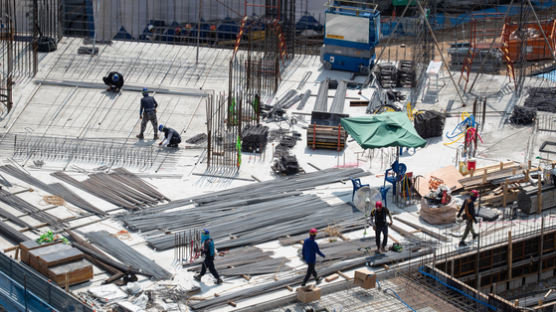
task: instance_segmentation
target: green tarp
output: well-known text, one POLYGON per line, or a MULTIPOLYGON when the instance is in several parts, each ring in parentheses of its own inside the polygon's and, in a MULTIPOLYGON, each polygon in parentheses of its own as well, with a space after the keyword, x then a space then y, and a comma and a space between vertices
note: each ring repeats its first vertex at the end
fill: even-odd
POLYGON ((368 116, 341 118, 341 125, 358 143, 363 148, 402 147, 422 147, 426 145, 426 141, 418 135, 413 125, 404 112, 387 112, 380 114, 368 116))

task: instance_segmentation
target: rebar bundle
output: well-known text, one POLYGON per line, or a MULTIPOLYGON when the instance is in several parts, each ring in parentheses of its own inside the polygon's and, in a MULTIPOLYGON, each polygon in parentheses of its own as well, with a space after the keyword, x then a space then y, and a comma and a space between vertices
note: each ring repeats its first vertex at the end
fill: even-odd
POLYGON ((1 235, 11 241, 14 244, 18 244, 24 241, 26 241, 30 239, 27 237, 22 233, 16 230, 4 222, 0 222, 0 231, 1 235))
MULTIPOLYGON (((14 166, 10 165, 0 166, 0 170, 18 179, 43 190, 49 193, 60 197, 79 208, 97 215, 104 216, 106 213, 86 201, 79 196, 60 184, 55 183, 53 184, 46 184, 14 166)), ((50 223, 48 221, 43 221, 50 223)))
POLYGON ((149 259, 129 246, 105 231, 99 231, 95 232, 86 233, 86 237, 93 243, 109 254, 124 263, 132 266, 152 276, 156 279, 162 280, 171 278, 171 274, 158 265, 153 261, 149 259))
POLYGON ((121 168, 110 174, 98 173, 90 175, 88 179, 82 182, 78 181, 61 171, 50 174, 67 183, 105 200, 119 207, 132 210, 140 209, 146 206, 152 206, 168 199, 127 170, 121 168))
MULTIPOLYGON (((19 211, 30 215, 34 218, 42 222, 47 223, 52 226, 56 227, 63 221, 47 213, 32 205, 26 201, 4 190, 0 189, 0 201, 19 211)), ((28 226, 25 222, 21 221, 17 222, 18 217, 12 216, 4 216, 8 218, 16 224, 22 226, 28 226)))
POLYGON ((528 91, 529 96, 527 98, 524 103, 524 106, 534 108, 539 111, 542 111, 556 113, 556 88, 550 87, 543 88, 540 87, 536 88, 530 88, 528 91))
MULTIPOLYGON (((225 252, 215 258, 215 266, 220 275, 227 276, 242 276, 249 275, 270 274, 292 270, 286 263, 288 262, 287 258, 281 257, 275 258, 271 257, 273 253, 269 251, 264 252, 260 249, 255 247, 242 247, 225 252)), ((201 261, 198 261, 188 266, 188 270, 200 271, 201 261)))

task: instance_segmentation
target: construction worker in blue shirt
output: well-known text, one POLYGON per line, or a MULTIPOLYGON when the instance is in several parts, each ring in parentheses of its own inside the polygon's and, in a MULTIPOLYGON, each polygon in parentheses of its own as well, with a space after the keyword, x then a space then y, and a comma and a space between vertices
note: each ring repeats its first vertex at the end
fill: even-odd
POLYGON ((156 111, 158 104, 154 98, 155 97, 149 96, 148 88, 143 88, 142 92, 143 98, 141 99, 140 110, 141 127, 140 132, 136 137, 141 140, 144 138, 144 132, 146 128, 147 122, 151 121, 153 128, 154 132, 154 136, 153 140, 158 140, 158 124, 157 120, 156 111))
POLYGON ((301 286, 305 286, 311 275, 313 275, 315 279, 317 285, 320 283, 321 279, 319 278, 315 269, 316 258, 316 254, 318 254, 324 258, 325 256, 320 250, 316 241, 315 240, 317 233, 317 229, 312 228, 309 233, 309 238, 305 239, 302 251, 303 257, 308 266, 307 272, 305 277, 301 286))
POLYGON ((203 275, 204 276, 208 268, 212 275, 217 279, 216 284, 220 284, 223 282, 215 268, 214 262, 215 252, 214 242, 210 236, 210 233, 208 229, 203 229, 201 236, 201 243, 203 247, 200 253, 205 256, 202 266, 200 274, 195 275, 194 279, 200 282, 203 275))
POLYGON ((124 79, 122 74, 118 72, 110 72, 107 77, 103 77, 103 82, 108 86, 107 91, 112 91, 118 93, 123 86, 124 84, 124 79))

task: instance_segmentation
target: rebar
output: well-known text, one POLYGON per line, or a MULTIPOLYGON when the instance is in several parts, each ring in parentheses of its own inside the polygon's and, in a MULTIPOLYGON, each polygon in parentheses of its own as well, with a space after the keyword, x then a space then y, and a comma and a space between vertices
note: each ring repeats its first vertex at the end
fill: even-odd
POLYGON ((171 278, 172 275, 157 264, 118 239, 114 237, 105 231, 89 232, 85 236, 93 243, 112 256, 119 260, 123 263, 131 265, 136 268, 151 275, 156 279, 162 280, 171 278))

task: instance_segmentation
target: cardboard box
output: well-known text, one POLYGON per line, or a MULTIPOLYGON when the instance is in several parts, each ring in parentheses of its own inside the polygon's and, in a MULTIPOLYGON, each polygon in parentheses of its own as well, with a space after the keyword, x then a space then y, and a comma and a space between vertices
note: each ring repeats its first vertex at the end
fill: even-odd
POLYGON ((319 300, 321 296, 321 292, 320 288, 312 286, 308 286, 304 287, 301 287, 297 288, 297 297, 300 302, 304 303, 308 303, 319 300))
POLYGON ((360 270, 355 271, 354 279, 354 283, 356 286, 360 286, 361 288, 368 289, 375 288, 376 286, 376 274, 366 269, 362 269, 360 270))

